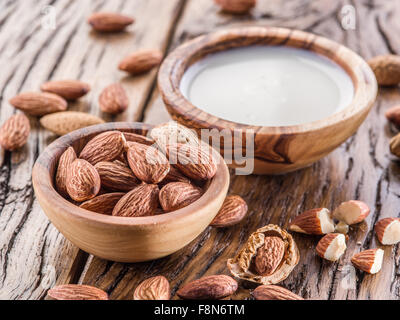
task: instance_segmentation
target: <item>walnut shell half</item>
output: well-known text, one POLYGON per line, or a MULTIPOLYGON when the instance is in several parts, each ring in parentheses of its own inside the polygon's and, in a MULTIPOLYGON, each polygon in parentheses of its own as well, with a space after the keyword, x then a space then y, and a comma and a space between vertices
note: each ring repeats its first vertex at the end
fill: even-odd
POLYGON ((299 261, 300 256, 299 251, 295 242, 290 234, 276 225, 270 224, 259 229, 250 235, 246 244, 235 257, 227 260, 227 265, 231 273, 236 277, 246 280, 266 285, 271 284, 275 284, 280 282, 287 278, 299 261), (285 251, 283 257, 272 274, 266 275, 258 275, 254 268, 255 258, 258 252, 258 249, 265 245, 265 241, 266 237, 280 237, 285 245, 285 251))

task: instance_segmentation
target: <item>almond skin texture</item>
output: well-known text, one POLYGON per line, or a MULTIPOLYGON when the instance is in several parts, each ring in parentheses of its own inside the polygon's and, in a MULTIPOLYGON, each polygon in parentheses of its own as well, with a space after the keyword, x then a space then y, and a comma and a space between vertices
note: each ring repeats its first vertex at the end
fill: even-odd
POLYGON ((76 80, 62 80, 58 81, 51 81, 44 83, 40 87, 42 91, 56 94, 62 97, 67 100, 75 100, 87 94, 90 90, 90 85, 84 82, 76 80))
POLYGON ((190 178, 197 180, 208 180, 212 178, 216 174, 217 168, 217 161, 212 153, 211 147, 199 146, 192 145, 186 144, 174 144, 167 146, 167 152, 170 163, 175 165, 184 175, 190 178))
POLYGON ((102 111, 106 113, 113 114, 118 114, 124 112, 127 108, 129 104, 129 100, 124 88, 120 83, 114 83, 104 88, 99 97, 99 106, 102 111))
POLYGON ((101 185, 100 181, 100 177, 96 169, 88 162, 81 159, 77 159, 72 162, 68 168, 66 180, 66 188, 69 195, 72 199, 79 202, 91 199, 95 197, 98 193, 101 185))
POLYGON ((138 186, 121 198, 113 209, 112 216, 134 217, 149 216, 154 215, 159 203, 158 200, 158 196, 159 190, 157 185, 147 184, 143 184, 138 186))
POLYGON ((191 180, 185 176, 177 169, 172 165, 170 165, 170 170, 167 175, 161 182, 164 185, 171 182, 178 182, 191 183, 191 180))
POLYGON ((318 243, 316 249, 317 254, 322 258, 331 261, 336 261, 342 256, 346 249, 346 244, 345 235, 338 233, 332 233, 324 236, 318 243))
POLYGON ((93 29, 99 32, 116 32, 123 31, 126 27, 134 22, 134 19, 130 17, 116 13, 108 12, 97 12, 90 15, 88 19, 88 23, 92 26, 93 29))
POLYGON ((168 280, 163 276, 157 276, 145 280, 139 284, 139 286, 135 289, 133 297, 134 300, 170 300, 170 286, 168 280))
POLYGON ((210 225, 216 227, 226 227, 234 225, 240 222, 246 215, 248 208, 246 203, 240 196, 236 195, 227 196, 222 206, 217 215, 211 223, 210 225))
POLYGON ((191 184, 183 182, 171 182, 164 186, 160 191, 159 196, 159 200, 161 205, 165 212, 168 212, 177 210, 187 206, 197 200, 201 197, 202 193, 201 189, 196 187, 191 184))
POLYGON ((57 191, 64 197, 69 197, 66 185, 67 175, 68 174, 70 165, 75 161, 77 157, 75 152, 73 148, 71 147, 70 147, 64 151, 59 160, 55 179, 55 183, 57 191))
POLYGON ((329 210, 325 208, 316 208, 304 212, 297 216, 293 219, 289 226, 289 230, 302 233, 320 235, 334 232, 335 227, 332 219, 331 219, 329 210))
POLYGON ((224 12, 234 14, 244 14, 246 13, 256 5, 256 0, 215 0, 215 3, 219 5, 224 12))
POLYGON ((147 145, 151 145, 155 144, 155 141, 149 138, 139 134, 138 134, 126 132, 123 133, 125 137, 125 138, 129 146, 129 142, 135 142, 147 145))
POLYGON ((141 144, 133 142, 129 142, 129 148, 127 152, 127 159, 130 167, 136 177, 137 177, 142 181, 148 183, 158 183, 163 180, 168 173, 170 169, 170 165, 167 159, 160 151, 155 148, 141 144))
POLYGON ((266 236, 264 242, 264 246, 260 247, 257 251, 254 261, 254 269, 256 273, 260 275, 267 276, 273 274, 282 261, 285 251, 285 244, 281 238, 277 236, 266 236))
POLYGON ((212 299, 220 299, 228 296, 232 294, 237 290, 238 286, 237 282, 232 278, 226 275, 213 275, 211 276, 207 276, 191 282, 185 285, 176 292, 178 296, 183 299, 197 300, 212 299))
POLYGON ((388 121, 389 121, 398 129, 400 129, 400 104, 389 109, 385 112, 385 115, 388 121))
POLYGON ((20 148, 25 145, 28 139, 30 131, 30 123, 28 118, 22 113, 17 113, 6 120, 0 129, 0 144, 2 148, 6 150, 13 151, 20 148))
POLYGON ((374 230, 380 242, 384 245, 390 245, 397 244, 400 240, 400 219, 398 218, 386 218, 379 220, 375 225, 374 230))
POLYGON ((374 274, 380 271, 382 265, 383 257, 383 253, 384 253, 382 249, 370 249, 361 252, 353 256, 351 260, 354 266, 363 271, 372 274, 374 274))
POLYGON ((400 133, 395 136, 391 138, 390 143, 390 152, 394 155, 398 157, 400 157, 400 133))
POLYGON ((384 86, 389 86, 396 85, 400 83, 400 56, 388 54, 389 55, 383 55, 377 56, 369 60, 368 63, 373 71, 376 77, 378 84, 384 86))
POLYGON ((113 162, 101 161, 96 164, 95 167, 99 174, 101 179, 101 185, 107 189, 112 190, 125 191, 129 191, 136 187, 140 182, 133 173, 130 168, 127 167, 118 163, 113 162))
POLYGON ((67 108, 67 104, 66 100, 56 94, 44 92, 25 92, 17 95, 9 100, 10 104, 24 112, 30 115, 35 116, 42 116, 47 114, 61 111, 65 111, 67 108))
POLYGON ((89 141, 80 153, 79 157, 87 161, 93 165, 101 161, 110 161, 115 159, 122 153, 125 148, 126 142, 124 137, 122 133, 118 131, 108 131, 100 134, 95 137, 89 141))
POLYGON ((53 288, 48 291, 48 296, 54 299, 59 300, 108 300, 108 296, 107 293, 100 289, 91 286, 85 285, 68 284, 66 285, 60 285, 53 288))
POLYGON ((99 195, 92 199, 86 201, 81 204, 80 207, 81 208, 94 212, 101 214, 111 215, 114 208, 117 203, 117 202, 126 194, 122 192, 116 192, 112 193, 107 193, 99 195))
POLYGON ((119 70, 124 71, 133 75, 141 74, 149 71, 160 64, 162 60, 163 56, 162 52, 158 50, 143 50, 134 53, 126 57, 120 62, 118 66, 119 70))
POLYGON ((259 286, 252 292, 252 296, 257 300, 304 300, 303 298, 282 287, 274 285, 262 285, 260 286, 259 286))
POLYGON ((46 129, 52 132, 57 135, 61 136, 71 132, 75 130, 90 126, 92 125, 104 123, 104 120, 96 116, 86 113, 82 112, 70 111, 63 111, 50 114, 43 116, 40 120, 41 125, 46 129))

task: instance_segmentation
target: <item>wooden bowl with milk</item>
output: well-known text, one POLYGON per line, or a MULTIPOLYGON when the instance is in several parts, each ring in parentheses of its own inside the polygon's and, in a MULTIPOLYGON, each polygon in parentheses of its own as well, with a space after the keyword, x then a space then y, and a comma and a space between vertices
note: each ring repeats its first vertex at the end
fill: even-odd
POLYGON ((241 159, 254 159, 252 173, 261 174, 278 174, 292 171, 309 166, 332 151, 353 134, 365 119, 375 100, 377 92, 377 84, 373 72, 361 57, 349 49, 329 39, 297 30, 263 27, 246 27, 219 31, 193 39, 174 50, 163 62, 158 77, 158 86, 167 109, 173 119, 201 133, 202 137, 208 128, 206 140, 219 141, 221 153, 232 168, 243 166, 235 155, 242 153, 241 159))

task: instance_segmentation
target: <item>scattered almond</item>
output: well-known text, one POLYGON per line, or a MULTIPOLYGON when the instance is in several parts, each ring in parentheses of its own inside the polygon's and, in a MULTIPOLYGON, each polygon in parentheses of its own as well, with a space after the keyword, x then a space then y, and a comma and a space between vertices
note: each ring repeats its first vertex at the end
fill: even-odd
POLYGON ((136 187, 137 185, 141 183, 129 168, 124 165, 114 162, 105 161, 101 161, 95 164, 95 168, 98 172, 100 176, 101 181, 101 185, 107 189, 111 190, 122 191, 129 191, 136 187))
POLYGON ((30 123, 28 118, 22 113, 17 113, 6 120, 0 129, 0 144, 2 148, 6 150, 13 151, 20 148, 25 145, 28 139, 30 131, 30 123))
POLYGON ((126 27, 134 22, 134 19, 130 17, 116 13, 106 12, 97 12, 90 15, 88 19, 88 23, 92 26, 93 29, 99 32, 116 32, 123 31, 126 27))
POLYGON ((129 104, 129 100, 124 88, 120 83, 114 83, 104 88, 99 97, 99 106, 102 111, 107 113, 114 114, 118 114, 124 112, 127 108, 129 104))
POLYGON ((46 92, 25 92, 17 95, 9 100, 10 104, 24 112, 30 115, 35 116, 42 116, 47 114, 56 112, 61 111, 65 111, 67 108, 67 104, 66 100, 59 96, 55 94, 46 92))
POLYGON ((46 129, 60 136, 64 135, 73 131, 79 129, 93 125, 98 124, 104 123, 104 120, 96 116, 86 113, 82 112, 70 111, 65 111, 61 112, 57 112, 43 116, 40 120, 40 124, 46 129))
POLYGON ((215 0, 216 4, 218 4, 224 12, 234 14, 244 14, 246 13, 256 5, 256 0, 215 0))
POLYGON ((199 300, 210 299, 220 299, 228 296, 232 294, 237 290, 238 286, 237 282, 229 276, 225 275, 213 275, 211 276, 207 276, 191 282, 185 285, 176 292, 178 296, 183 299, 199 300))
POLYGON ((108 296, 107 293, 100 289, 86 285, 69 284, 65 285, 60 285, 53 288, 48 291, 48 296, 54 299, 59 300, 108 300, 108 296))
POLYGON ((318 243, 316 250, 317 254, 321 257, 327 260, 332 261, 337 261, 343 254, 347 248, 346 244, 346 240, 344 235, 340 233, 332 233, 324 236, 318 243))
POLYGON ((398 129, 400 129, 400 104, 389 109, 385 112, 385 115, 388 121, 389 121, 398 129))
POLYGON ((264 245, 258 248, 257 252, 254 258, 254 268, 255 272, 259 275, 266 276, 273 274, 281 263, 285 253, 285 244, 280 236, 270 236, 268 235, 264 237, 264 245))
POLYGON ((133 297, 134 300, 170 300, 170 286, 168 281, 165 277, 161 276, 157 276, 145 280, 139 284, 139 286, 135 289, 133 297))
POLYGON ((93 198, 82 203, 79 207, 87 210, 101 214, 111 215, 113 210, 118 201, 126 194, 122 192, 115 192, 113 193, 107 193, 99 195, 93 198))
POLYGON ((143 50, 134 53, 126 57, 119 63, 118 68, 122 71, 128 72, 132 75, 142 74, 149 71, 161 63, 163 56, 162 52, 158 50, 143 50))
POLYGON ((68 193, 66 183, 66 179, 69 169, 70 165, 75 161, 77 157, 73 147, 68 147, 63 153, 60 157, 58 164, 58 166, 55 179, 55 183, 57 191, 64 197, 68 196, 68 193))
POLYGON ((260 286, 259 286, 252 292, 252 296, 257 300, 304 300, 303 298, 282 287, 274 285, 262 285, 260 286))
POLYGON ((210 225, 216 227, 226 227, 234 225, 240 222, 245 216, 247 212, 248 208, 246 203, 240 196, 236 195, 227 196, 222 206, 217 215, 213 220, 210 225))
POLYGON ((383 260, 384 252, 382 249, 370 249, 361 252, 357 254, 352 257, 351 261, 354 265, 356 267, 361 270, 371 274, 375 274, 381 270, 383 260))
POLYGON ((160 191, 159 196, 159 200, 161 205, 165 212, 168 212, 177 210, 187 206, 197 200, 201 197, 202 193, 201 189, 198 188, 189 183, 181 182, 172 182, 165 185, 160 191))
POLYGON ((349 225, 356 224, 361 222, 370 214, 370 210, 367 204, 361 201, 355 200, 352 200, 341 203, 338 208, 334 210, 333 214, 333 218, 338 219, 336 220, 342 221, 349 225))
POLYGON ((375 74, 378 84, 384 86, 389 86, 396 85, 400 83, 400 56, 388 54, 384 55, 377 56, 369 60, 368 63, 375 74))
POLYGON ((67 100, 75 100, 87 94, 90 90, 90 85, 84 82, 76 80, 61 80, 57 81, 51 81, 44 83, 40 87, 42 91, 56 94, 62 97, 67 100))
POLYGON ((400 157, 400 133, 391 138, 390 143, 390 150, 392 154, 398 157, 400 157))
POLYGON ((330 215, 330 211, 325 208, 316 208, 304 212, 293 219, 289 226, 289 230, 302 233, 320 235, 334 232, 335 226, 333 221, 330 215))
POLYGON ((374 230, 380 242, 384 245, 390 245, 397 244, 400 240, 400 219, 398 218, 386 218, 379 220, 375 225, 374 230))

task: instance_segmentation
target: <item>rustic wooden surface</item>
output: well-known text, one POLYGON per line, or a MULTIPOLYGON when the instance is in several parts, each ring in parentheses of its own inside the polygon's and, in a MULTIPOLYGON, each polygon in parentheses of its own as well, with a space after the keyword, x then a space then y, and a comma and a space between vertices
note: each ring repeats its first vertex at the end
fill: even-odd
MULTIPOLYGON (((283 227, 300 211, 318 206, 333 208, 342 201, 357 198, 369 203, 372 213, 365 222, 351 229, 347 251, 337 264, 323 261, 314 254, 317 238, 295 234, 301 255, 300 263, 282 285, 307 299, 400 299, 400 246, 382 247, 385 251, 385 261, 381 272, 376 275, 366 275, 354 270, 349 261, 351 256, 362 249, 380 247, 372 230, 373 224, 382 217, 399 216, 400 194, 400 163, 391 157, 388 151, 388 140, 396 132, 387 125, 383 111, 400 101, 399 88, 382 89, 372 111, 357 133, 331 154, 311 167, 300 171, 282 176, 232 176, 231 193, 239 194, 247 200, 249 207, 248 217, 239 225, 225 229, 209 228, 183 250, 169 257, 148 263, 124 264, 105 261, 82 252, 63 238, 47 220, 34 197, 31 181, 31 169, 37 156, 55 137, 39 127, 37 119, 31 119, 32 131, 27 146, 19 152, 0 152, 0 297, 4 299, 44 299, 49 286, 55 283, 82 283, 94 285, 107 291, 112 299, 131 299, 134 289, 141 280, 156 274, 163 274, 170 280, 174 295, 180 285, 201 276, 228 272, 225 265, 227 258, 233 256, 252 231, 268 223, 275 223, 283 227)), ((349 47, 365 58, 388 52, 400 54, 399 31, 400 2, 395 0, 365 0, 351 1, 329 0, 261 0, 252 14, 239 17, 221 14, 211 0, 199 0, 73 1, 69 0, 11 1, 2 0, 0 4, 0 79, 1 97, 0 122, 4 122, 14 111, 7 101, 18 92, 38 89, 41 83, 50 79, 75 78, 89 82, 93 89, 90 94, 79 102, 71 105, 70 109, 86 111, 103 116, 107 120, 142 120, 149 123, 160 123, 168 118, 155 86, 155 71, 137 78, 129 78, 116 69, 119 58, 138 48, 156 48, 169 50, 188 39, 228 25, 253 24, 298 28, 328 37, 349 47), (127 32, 116 35, 99 35, 91 32, 85 21, 90 12, 107 9, 132 15, 138 20, 127 32), (97 98, 101 89, 109 83, 120 80, 127 89, 132 100, 128 111, 114 119, 101 115, 97 105, 97 98), (356 30, 344 30, 340 23, 342 18, 341 9, 346 3, 355 6, 357 21, 356 30), (56 9, 57 28, 53 30, 41 28, 42 9, 50 4, 56 9)), ((241 289, 234 298, 247 298, 252 285, 241 283, 241 289)))

